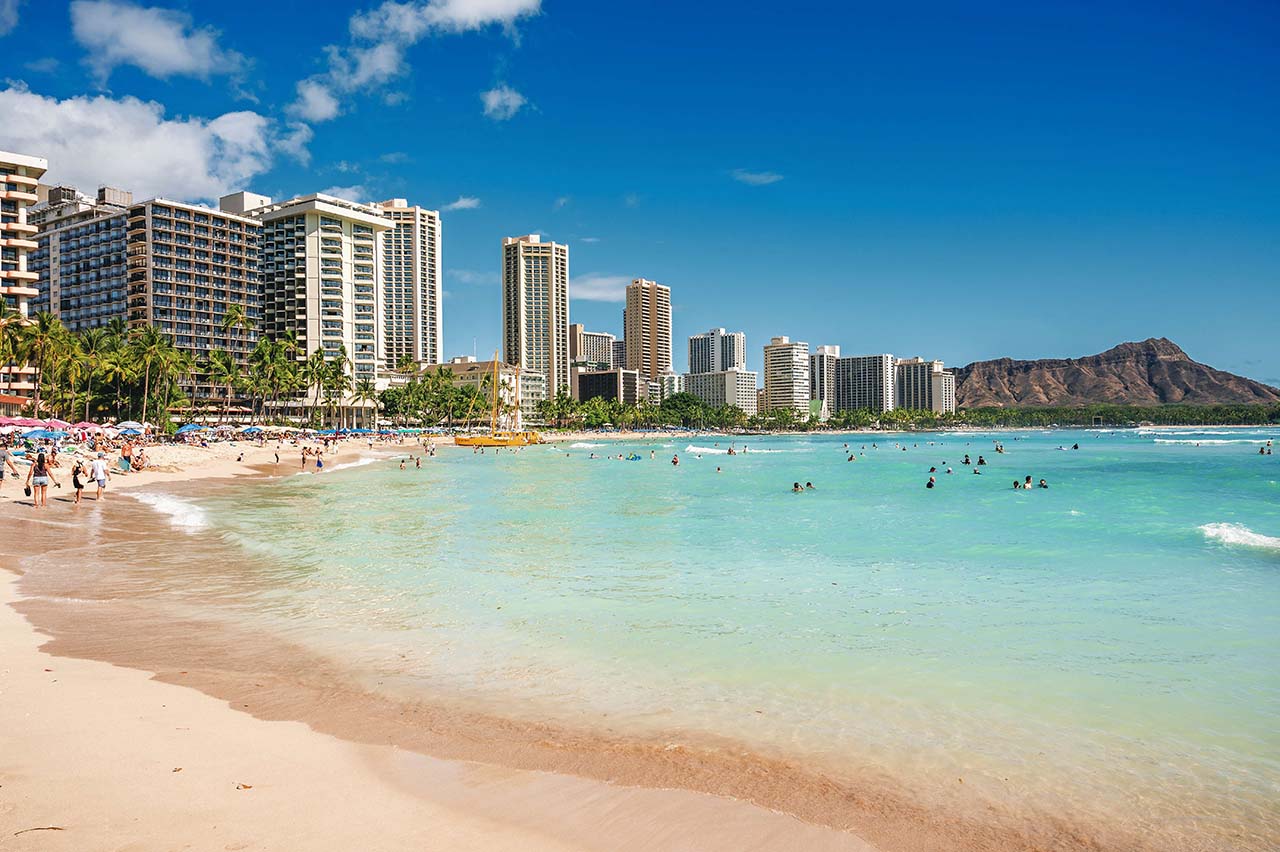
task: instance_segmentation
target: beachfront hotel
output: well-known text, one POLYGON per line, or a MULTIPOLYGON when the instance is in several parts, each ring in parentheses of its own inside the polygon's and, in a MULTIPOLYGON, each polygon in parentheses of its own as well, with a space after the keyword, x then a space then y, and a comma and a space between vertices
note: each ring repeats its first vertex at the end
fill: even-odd
POLYGON ((826 420, 835 409, 836 367, 840 352, 839 345, 822 345, 810 357, 810 400, 818 403, 821 419, 826 420))
MULTIPOLYGON (((169 337, 175 347, 202 361, 216 348, 230 352, 237 364, 244 365, 257 340, 258 331, 237 326, 224 329, 224 320, 233 305, 243 308, 245 316, 256 325, 260 320, 258 266, 259 223, 251 218, 201 206, 159 198, 129 206, 126 230, 128 282, 127 287, 127 319, 130 330, 152 325, 169 337)), ((190 386, 195 397, 220 397, 224 390, 195 380, 190 386)))
POLYGON ((133 202, 132 192, 112 187, 101 187, 92 199, 67 185, 49 188, 47 200, 29 211, 29 219, 40 228, 36 238, 38 247, 29 257, 29 265, 38 275, 38 295, 31 302, 31 313, 47 312, 57 317, 68 330, 74 333, 105 326, 114 318, 127 319, 127 295, 128 281, 127 248, 128 212, 133 202))
POLYGON ((613 360, 614 345, 618 342, 613 334, 607 333, 586 331, 583 324, 574 323, 570 325, 569 343, 571 364, 582 365, 590 369, 611 369, 615 367, 613 360))
POLYGON ((637 371, 648 380, 659 381, 662 375, 672 373, 671 289, 648 279, 636 278, 627 286, 624 314, 624 336, 626 355, 626 368, 637 371))
POLYGON ((407 358, 420 367, 443 362, 441 242, 441 224, 439 212, 409 205, 406 199, 396 198, 381 202, 377 205, 390 220, 392 227, 382 233, 382 260, 381 267, 383 363, 386 369, 393 370, 407 358))
POLYGON ((240 192, 221 198, 220 208, 261 223, 261 333, 277 338, 292 330, 297 335, 299 361, 318 351, 328 360, 335 360, 345 348, 353 381, 377 379, 382 361, 381 295, 378 288, 381 235, 394 226, 381 208, 321 194, 312 194, 274 203, 267 197, 248 192, 240 192))
POLYGON ((758 377, 757 372, 735 369, 711 372, 687 373, 683 377, 685 391, 697 397, 707 406, 714 407, 725 405, 735 406, 751 417, 758 412, 758 396, 757 391, 758 377))
POLYGON ((790 409, 803 419, 810 416, 810 374, 809 345, 804 342, 793 342, 786 336, 772 337, 770 343, 764 346, 764 411, 790 409))
POLYGON ((539 234, 503 238, 502 290, 503 360, 509 364, 540 373, 546 378, 546 395, 554 399, 561 391, 571 393, 569 337, 569 253, 567 245, 542 241, 539 234))
POLYGON ((734 370, 746 370, 746 341, 744 332, 728 332, 723 328, 716 328, 701 334, 690 336, 688 340, 689 374, 711 373, 734 370))
POLYGON ((953 413, 955 409, 955 375, 943 369, 943 362, 939 360, 928 361, 919 357, 908 359, 899 359, 895 365, 895 380, 896 408, 933 411, 939 413, 953 413))
POLYGON ((887 412, 895 408, 895 358, 890 354, 839 357, 835 364, 834 399, 834 412, 865 410, 877 413, 887 412))
MULTIPOLYGON (((28 221, 28 208, 39 200, 39 179, 47 172, 48 164, 45 159, 28 155, 0 151, 0 302, 25 320, 30 314, 29 301, 38 294, 36 283, 37 275, 28 268, 28 254, 38 248, 35 238, 37 227, 28 221)), ((0 364, 0 384, 6 396, 28 398, 34 390, 34 370, 28 365, 0 364)))

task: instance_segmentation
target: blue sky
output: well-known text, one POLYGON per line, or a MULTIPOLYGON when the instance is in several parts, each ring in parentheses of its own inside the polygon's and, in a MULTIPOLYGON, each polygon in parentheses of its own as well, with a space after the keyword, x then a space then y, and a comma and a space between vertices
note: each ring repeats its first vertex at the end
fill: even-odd
POLYGON ((753 369, 769 335, 841 345, 845 352, 937 356, 956 366, 987 357, 1066 357, 1094 353, 1124 340, 1167 335, 1200 361, 1280 385, 1280 50, 1280 7, 1273 3, 1029 4, 573 3, 556 0, 441 0, 383 4, 0 0, 0 147, 49 156, 52 176, 92 189, 98 182, 194 200, 241 187, 279 196, 337 188, 368 201, 397 196, 444 211, 446 355, 493 351, 500 339, 497 276, 502 236, 536 232, 571 246, 572 319, 619 334, 621 282, 639 275, 673 288, 676 368, 685 368, 685 337, 717 325, 747 332, 753 369))

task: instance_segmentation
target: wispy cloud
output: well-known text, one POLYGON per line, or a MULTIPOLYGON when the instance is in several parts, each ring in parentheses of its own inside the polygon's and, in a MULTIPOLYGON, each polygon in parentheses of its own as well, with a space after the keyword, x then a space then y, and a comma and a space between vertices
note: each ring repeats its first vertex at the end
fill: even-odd
POLYGON ((582 237, 579 241, 586 243, 599 243, 602 239, 598 237, 582 237))
POLYGON ((482 206, 479 197, 460 196, 455 201, 446 205, 441 209, 448 211, 476 209, 482 206))
POLYGON ((164 79, 174 76, 188 76, 206 80, 215 75, 240 75, 246 67, 246 60, 240 53, 220 47, 218 31, 208 27, 196 27, 189 15, 175 10, 137 5, 126 0, 73 0, 70 9, 73 37, 87 52, 85 61, 92 68, 99 83, 104 85, 114 69, 122 65, 136 66, 151 76, 164 79))
POLYGON ((17 27, 19 19, 19 6, 22 0, 0 0, 0 36, 6 35, 17 27))
POLYGON ((778 173, 768 171, 758 172, 740 169, 734 169, 731 173, 732 178, 741 183, 753 186, 760 186, 772 184, 783 180, 784 176, 778 173))
POLYGON ((380 161, 387 164, 401 164, 409 161, 409 155, 402 151, 395 151, 382 154, 379 158, 380 161))
POLYGON ((496 121, 505 121, 514 117, 527 102, 526 98, 520 93, 506 84, 502 84, 492 89, 481 93, 480 97, 484 106, 483 110, 485 116, 496 121))
POLYGON ((428 36, 463 33, 498 25, 514 38, 516 22, 541 13, 541 0, 412 0, 408 2, 386 0, 380 6, 354 15, 349 20, 350 42, 344 46, 329 46, 326 50, 327 70, 298 83, 298 98, 291 107, 293 114, 312 122, 328 121, 341 113, 341 98, 356 92, 376 90, 408 72, 406 53, 411 47, 428 36))
POLYGON ((560 210, 569 204, 571 200, 569 196, 560 196, 554 201, 553 209, 560 210))
POLYGON ((325 189, 321 190, 321 194, 328 195, 354 202, 365 202, 369 199, 370 194, 366 186, 362 184, 344 186, 332 186, 325 189))
MULTIPOLYGON (((25 63, 24 68, 34 73, 52 73, 58 69, 60 65, 59 59, 53 57, 45 57, 25 63)), ((0 4, 4 1, 0 0, 0 4)))
POLYGON ((569 294, 571 299, 608 302, 624 302, 626 298, 626 288, 632 279, 628 276, 616 275, 603 275, 594 273, 570 279, 569 294))
POLYGON ((623 199, 624 205, 629 208, 635 208, 639 206, 640 202, 640 198, 638 194, 634 193, 627 193, 623 199))
POLYGON ((464 284, 471 285, 492 285, 499 283, 500 277, 498 271, 484 272, 466 269, 448 269, 446 275, 464 284))

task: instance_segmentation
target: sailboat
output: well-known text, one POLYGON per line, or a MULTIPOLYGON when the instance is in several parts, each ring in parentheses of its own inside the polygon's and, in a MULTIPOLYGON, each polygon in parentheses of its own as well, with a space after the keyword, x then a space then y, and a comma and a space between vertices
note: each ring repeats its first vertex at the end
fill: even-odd
MULTIPOLYGON (((500 362, 496 351, 493 360, 494 368, 492 385, 492 400, 490 434, 455 437, 454 445, 476 447, 520 447, 543 443, 541 436, 537 432, 527 431, 506 431, 498 429, 500 402, 500 362)), ((471 416, 468 410, 468 421, 471 416)))

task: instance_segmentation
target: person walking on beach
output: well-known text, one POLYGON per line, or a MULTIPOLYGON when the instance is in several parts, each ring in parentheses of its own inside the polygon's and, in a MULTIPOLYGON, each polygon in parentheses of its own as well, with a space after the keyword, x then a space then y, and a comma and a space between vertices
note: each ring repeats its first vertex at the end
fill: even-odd
POLYGON ((131 441, 126 440, 121 448, 121 466, 123 471, 128 472, 132 469, 132 458, 133 446, 131 441))
POLYGON ((71 474, 72 478, 74 494, 74 505, 80 505, 84 486, 82 479, 86 472, 86 470, 81 460, 77 458, 74 463, 71 474))
POLYGON ((96 501, 102 501, 107 482, 111 475, 104 452, 99 452, 91 465, 90 476, 97 483, 96 501))
POLYGON ((5 469, 8 468, 13 478, 18 478, 19 472, 13 462, 9 447, 0 447, 0 486, 2 486, 6 474, 5 469))
POLYGON ((60 488, 60 484, 53 475, 44 452, 39 452, 35 461, 28 470, 27 485, 32 491, 33 503, 34 508, 47 508, 47 487, 51 479, 60 488))

